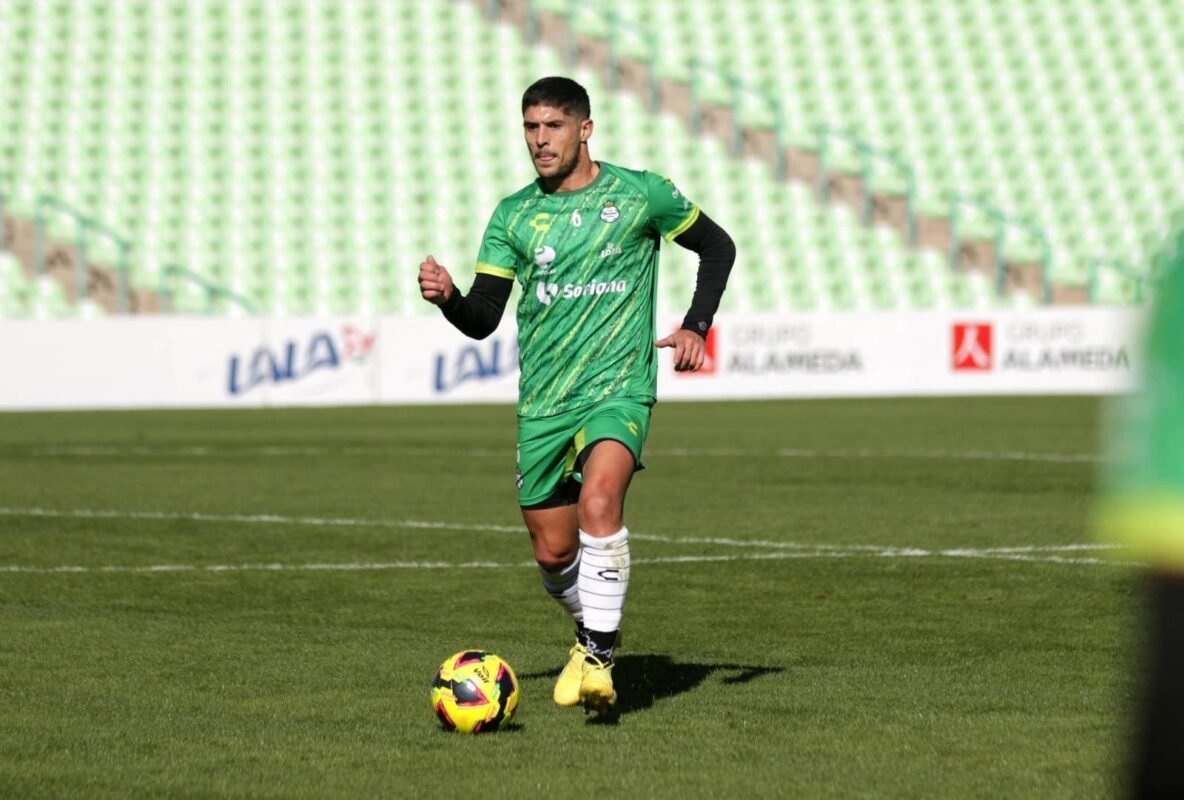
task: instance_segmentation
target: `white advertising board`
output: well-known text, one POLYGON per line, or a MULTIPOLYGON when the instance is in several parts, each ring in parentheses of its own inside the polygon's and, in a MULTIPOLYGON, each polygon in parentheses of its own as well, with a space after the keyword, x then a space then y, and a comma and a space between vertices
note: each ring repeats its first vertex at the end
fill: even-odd
POLYGON ((382 349, 380 370, 384 379, 381 401, 399 403, 515 402, 517 398, 518 354, 515 322, 508 314, 497 331, 484 340, 473 340, 460 333, 439 315, 420 317, 387 318, 382 321, 381 338, 389 345, 382 349))
MULTIPOLYGON (((379 390, 378 352, 380 345, 379 327, 375 321, 350 318, 264 319, 255 331, 238 333, 233 339, 219 339, 220 348, 211 348, 204 342, 193 349, 188 360, 191 367, 178 381, 179 394, 185 395, 190 391, 217 397, 225 405, 321 405, 366 404, 376 402, 379 390)), ((180 335, 190 347, 200 336, 180 335)))
POLYGON ((998 394, 1103 394, 1128 391, 1137 380, 1141 313, 1123 309, 1072 308, 990 312, 883 312, 782 315, 719 315, 711 332, 710 363, 700 374, 677 375, 667 368, 662 371, 660 397, 684 398, 955 395, 998 394))
POLYGON ((93 321, 0 321, 0 409, 130 408, 173 407, 242 407, 376 403, 380 395, 378 362, 379 328, 375 320, 337 319, 213 319, 176 316, 102 319, 93 321))
MULTIPOLYGON (((92 321, 0 321, 0 409, 195 407, 241 407, 391 403, 514 402, 517 392, 517 351, 515 321, 508 315, 496 333, 481 342, 465 338, 440 316, 365 318, 249 319, 166 317, 116 318, 92 321)), ((1129 309, 1055 308, 1024 311, 962 312, 957 311, 718 315, 709 343, 709 363, 697 374, 675 374, 669 349, 659 353, 659 398, 702 399, 1001 394, 1107 394, 1128 391, 1138 381, 1142 313, 1129 309)), ((678 319, 667 319, 661 330, 677 328, 678 319)))
POLYGON ((64 408, 159 407, 171 405, 175 394, 170 371, 171 345, 160 326, 137 319, 112 319, 98 323, 87 321, 0 321, 0 409, 55 409, 64 408))

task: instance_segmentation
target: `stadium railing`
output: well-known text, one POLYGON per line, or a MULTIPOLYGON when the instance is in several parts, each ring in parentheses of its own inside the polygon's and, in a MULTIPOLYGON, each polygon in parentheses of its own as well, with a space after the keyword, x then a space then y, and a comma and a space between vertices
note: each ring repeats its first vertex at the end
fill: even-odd
POLYGON ((190 269, 174 264, 167 264, 162 267, 160 288, 161 306, 163 311, 171 313, 175 310, 178 280, 199 286, 205 297, 204 313, 211 313, 217 310, 217 300, 223 299, 239 306, 249 315, 255 315, 260 312, 251 300, 225 287, 211 281, 190 269))
POLYGON ((1133 301, 1137 304, 1147 303, 1149 293, 1147 289, 1148 277, 1142 274, 1131 265, 1113 258, 1096 257, 1090 261, 1088 287, 1090 303, 1102 300, 1103 285, 1114 275, 1123 283, 1123 288, 1132 286, 1133 301))
MULTIPOLYGON (((1008 274, 1007 256, 1009 232, 1018 230, 1024 233, 1038 244, 1039 291, 1042 303, 1049 303, 1053 297, 1050 277, 1051 252, 1046 235, 1038 226, 1010 215, 1004 211, 980 200, 951 193, 949 200, 950 238, 951 242, 949 256, 952 269, 957 267, 963 238, 959 235, 964 219, 964 212, 968 208, 986 216, 993 229, 995 290, 1000 294, 1005 291, 1008 274)), ((1034 254, 1026 253, 1015 260, 1026 263, 1034 254)))
POLYGON ((896 155, 876 147, 853 134, 821 124, 818 129, 818 192, 823 201, 828 200, 830 189, 830 158, 833 140, 844 141, 856 149, 859 161, 858 173, 861 180, 861 200, 862 218, 865 225, 869 226, 873 223, 874 203, 875 161, 885 164, 899 176, 902 181, 899 190, 904 198, 905 208, 906 240, 911 247, 917 244, 916 199, 916 187, 915 172, 911 166, 896 155))
MULTIPOLYGON (((590 16, 607 27, 607 48, 606 57, 609 70, 608 87, 614 91, 620 88, 620 76, 622 57, 625 53, 639 58, 650 65, 658 62, 658 47, 656 38, 650 31, 624 22, 615 10, 589 5, 579 0, 569 0, 565 10, 566 26, 565 59, 569 65, 576 63, 578 52, 577 21, 580 16, 590 16), (637 47, 627 50, 622 45, 622 41, 632 41, 637 47)), ((539 38, 539 16, 541 4, 536 0, 528 0, 526 11, 526 33, 528 41, 534 44, 539 38)), ((648 69, 644 94, 647 109, 652 112, 658 109, 658 87, 656 70, 648 69)), ((487 0, 485 4, 486 16, 491 20, 496 19, 500 6, 499 0, 487 0)))
MULTIPOLYGON (((751 121, 751 112, 746 105, 745 99, 755 99, 769 116, 757 123, 759 127, 771 126, 774 139, 774 176, 783 181, 787 176, 788 160, 784 108, 779 98, 765 88, 753 86, 723 67, 697 57, 689 63, 690 73, 689 86, 691 105, 691 126, 694 133, 701 134, 703 126, 703 107, 711 99, 705 96, 704 86, 711 75, 727 86, 727 105, 732 117, 729 141, 729 153, 736 158, 743 156, 744 134, 746 123, 751 121)), ((651 68, 648 73, 654 74, 655 69, 651 68)))
POLYGON ((46 256, 48 249, 49 230, 55 215, 66 218, 75 233, 74 284, 74 302, 81 303, 87 296, 90 267, 87 259, 88 245, 96 236, 114 246, 116 279, 116 307, 121 314, 129 311, 129 245, 127 241, 100 221, 77 210, 56 195, 43 194, 38 197, 34 219, 35 235, 34 269, 39 278, 47 273, 46 256))

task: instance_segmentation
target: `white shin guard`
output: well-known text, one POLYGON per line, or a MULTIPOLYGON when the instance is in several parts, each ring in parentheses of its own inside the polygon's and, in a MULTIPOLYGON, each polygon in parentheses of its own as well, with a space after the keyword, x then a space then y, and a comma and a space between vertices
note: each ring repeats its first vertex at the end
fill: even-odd
POLYGON ((630 554, 627 529, 623 527, 620 531, 607 537, 595 537, 582 530, 579 533, 582 549, 580 560, 578 584, 579 600, 583 610, 585 628, 593 631, 610 632, 619 630, 630 576, 630 554))

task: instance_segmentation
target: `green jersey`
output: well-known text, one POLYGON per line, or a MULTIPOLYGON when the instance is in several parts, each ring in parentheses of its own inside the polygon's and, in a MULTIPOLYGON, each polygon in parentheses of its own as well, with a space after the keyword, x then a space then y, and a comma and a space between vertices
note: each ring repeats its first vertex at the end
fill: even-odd
POLYGON ((590 185, 574 191, 545 193, 537 181, 499 202, 482 239, 476 272, 517 280, 523 290, 517 313, 520 368, 518 416, 547 417, 611 398, 626 398, 652 403, 656 399, 657 361, 654 345, 658 259, 661 238, 674 239, 697 219, 699 211, 667 178, 599 161, 600 171, 590 185))
POLYGON ((1145 372, 1141 389, 1126 400, 1113 444, 1117 463, 1108 476, 1100 520, 1102 536, 1129 547, 1136 558, 1160 568, 1184 571, 1184 229, 1168 239, 1166 250, 1167 273, 1160 282, 1145 345, 1145 372))

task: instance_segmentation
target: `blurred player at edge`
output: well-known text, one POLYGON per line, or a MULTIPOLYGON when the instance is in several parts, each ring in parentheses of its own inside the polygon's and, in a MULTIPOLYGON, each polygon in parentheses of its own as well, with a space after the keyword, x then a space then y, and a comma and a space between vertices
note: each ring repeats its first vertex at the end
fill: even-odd
POLYGON ((1140 798, 1184 798, 1184 230, 1178 230, 1166 240, 1168 271, 1160 281, 1144 347, 1146 369, 1141 389, 1123 401, 1121 415, 1112 437, 1116 466, 1106 475, 1097 520, 1101 536, 1124 546, 1121 554, 1148 564, 1146 616, 1142 657, 1143 681, 1132 755, 1129 796, 1140 798))
POLYGON ((523 290, 517 313, 520 362, 517 471, 518 498, 545 588, 575 620, 577 640, 553 691, 556 704, 606 712, 616 703, 611 672, 630 575, 630 549, 623 517, 625 495, 640 460, 656 395, 658 348, 672 348, 676 371, 696 371, 704 362, 706 338, 736 255, 731 237, 664 177, 591 159, 588 142, 594 128, 587 91, 569 78, 548 77, 531 84, 522 97, 523 133, 538 179, 498 203, 484 234, 469 295, 461 294, 448 270, 429 255, 418 269, 421 297, 439 306, 448 321, 469 337, 484 338, 496 329, 516 278, 523 290), (681 329, 655 341, 657 269, 662 238, 699 254, 697 285, 681 329))

